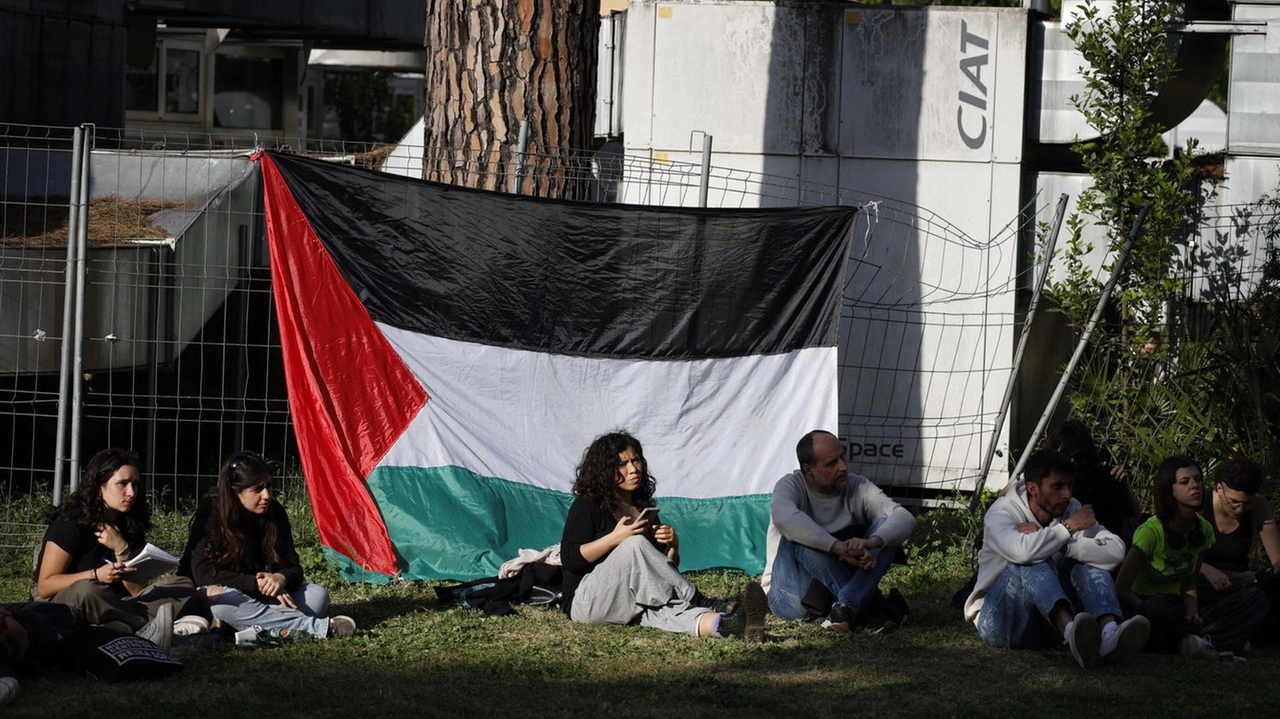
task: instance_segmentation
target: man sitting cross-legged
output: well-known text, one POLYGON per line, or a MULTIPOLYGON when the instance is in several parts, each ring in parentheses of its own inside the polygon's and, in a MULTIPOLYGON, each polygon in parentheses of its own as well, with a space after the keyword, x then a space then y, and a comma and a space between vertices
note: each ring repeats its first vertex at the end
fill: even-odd
POLYGON ((1146 618, 1138 616, 1120 624, 1121 612, 1110 570, 1118 566, 1126 555, 1123 541, 1096 522, 1092 508, 1071 498, 1073 465, 1065 455, 1052 450, 1040 450, 1027 459, 1023 478, 986 512, 976 587, 963 607, 966 620, 975 622, 981 638, 990 646, 1028 648, 1049 644, 1061 634, 1077 662, 1084 668, 1095 668, 1105 660, 1117 662, 1130 658, 1143 647, 1151 630, 1146 618))
POLYGON ((915 520, 910 513, 888 497, 867 478, 848 474, 843 447, 833 434, 815 430, 803 436, 796 447, 800 469, 778 479, 773 492, 764 583, 771 612, 785 620, 799 620, 827 615, 826 627, 844 632, 860 624, 873 633, 895 630, 905 616, 905 602, 895 603, 878 612, 871 607, 881 581, 898 548, 914 528, 915 520))

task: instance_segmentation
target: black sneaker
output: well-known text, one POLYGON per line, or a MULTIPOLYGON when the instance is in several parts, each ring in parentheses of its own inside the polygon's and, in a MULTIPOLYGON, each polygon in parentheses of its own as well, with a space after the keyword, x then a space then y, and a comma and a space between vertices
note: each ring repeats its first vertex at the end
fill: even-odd
POLYGON ((735 614, 739 608, 739 602, 736 600, 727 600, 723 601, 710 598, 697 591, 690 603, 694 606, 710 609, 715 612, 727 615, 735 614))
POLYGON ((853 614, 847 606, 838 602, 832 605, 827 618, 822 625, 825 629, 844 632, 849 632, 854 624, 854 619, 853 614))
POLYGON ((910 613, 909 608, 902 594, 896 589, 892 589, 886 599, 885 613, 891 619, 900 627, 904 625, 910 613))
POLYGON ((868 615, 863 626, 864 630, 867 634, 885 634, 895 632, 901 625, 886 612, 881 611, 877 611, 868 615))

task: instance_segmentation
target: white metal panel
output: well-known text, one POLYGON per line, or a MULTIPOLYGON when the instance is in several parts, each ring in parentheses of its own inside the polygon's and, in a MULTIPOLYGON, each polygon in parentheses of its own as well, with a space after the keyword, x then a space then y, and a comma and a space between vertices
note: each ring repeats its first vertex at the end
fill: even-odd
POLYGON ((623 64, 626 69, 626 77, 622 93, 622 123, 626 130, 627 147, 653 148, 655 59, 654 48, 655 23, 657 18, 657 4, 651 0, 634 0, 628 4, 626 27, 627 38, 623 46, 623 64))
POLYGON ((731 6, 718 4, 657 3, 652 55, 653 81, 653 145, 665 149, 690 149, 694 132, 701 131, 714 135, 718 149, 730 152, 798 153, 803 113, 802 92, 804 62, 803 26, 797 9, 770 3, 744 2, 731 6))
POLYGON ((238 181, 254 170, 254 164, 246 151, 183 153, 94 150, 90 157, 91 197, 117 196, 122 198, 182 202, 197 199, 203 201, 233 182, 238 181))
POLYGON ((1233 153, 1275 156, 1280 155, 1280 124, 1277 120, 1277 110, 1280 106, 1280 54, 1276 48, 1280 46, 1280 39, 1271 35, 1280 33, 1280 18, 1280 5, 1272 4, 1262 5, 1235 3, 1235 19, 1239 21, 1268 21, 1268 33, 1264 35, 1241 35, 1234 38, 1232 44, 1229 96, 1230 113, 1228 131, 1228 147, 1233 153))
MULTIPOLYGON (((990 439, 991 426, 1010 371, 1017 239, 1014 233, 1020 172, 1018 167, 949 162, 911 162, 846 159, 842 164, 842 187, 875 186, 887 197, 918 196, 925 205, 909 218, 914 226, 905 228, 883 208, 868 208, 863 215, 862 235, 851 256, 841 337, 841 430, 856 468, 880 481, 945 489, 968 488, 990 439), (955 186, 973 187, 972 193, 955 193, 955 186)), ((988 481, 1002 484, 1005 478, 997 465, 988 481)), ((1001 427, 996 446, 1007 447, 1007 432, 1001 427)))
POLYGON ((841 156, 962 160, 984 162, 994 158, 996 146, 1012 162, 1020 156, 1025 75, 1026 15, 1022 10, 981 8, 934 8, 916 11, 864 8, 845 12, 858 18, 846 22, 842 58, 843 86, 841 117, 844 122, 840 146, 841 156), (1010 139, 999 139, 1000 133, 1010 133, 1010 139))
POLYGON ((423 156, 425 141, 425 122, 423 117, 419 117, 388 155, 380 167, 380 171, 400 176, 421 179, 423 175, 423 156))

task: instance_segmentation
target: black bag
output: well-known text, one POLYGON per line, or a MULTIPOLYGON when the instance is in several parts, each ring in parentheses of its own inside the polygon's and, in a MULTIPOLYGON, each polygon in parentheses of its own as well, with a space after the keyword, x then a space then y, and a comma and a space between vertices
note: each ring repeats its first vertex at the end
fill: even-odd
POLYGON ((134 635, 99 626, 78 628, 64 639, 62 647, 63 666, 71 672, 82 672, 101 681, 113 683, 166 678, 181 671, 182 665, 171 657, 168 652, 150 641, 134 635))
POLYGON ((522 567, 518 575, 508 578, 490 577, 455 585, 436 587, 437 598, 443 605, 460 605, 481 610, 490 616, 503 616, 516 613, 513 605, 522 603, 534 606, 558 607, 561 597, 562 567, 541 562, 533 562, 522 567))

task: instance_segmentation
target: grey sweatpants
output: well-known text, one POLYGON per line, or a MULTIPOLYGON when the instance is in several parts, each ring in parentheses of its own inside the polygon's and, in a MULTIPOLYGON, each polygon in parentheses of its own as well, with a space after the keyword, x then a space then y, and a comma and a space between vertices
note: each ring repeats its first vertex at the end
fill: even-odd
POLYGON ((52 598, 53 602, 69 606, 75 619, 80 622, 91 624, 102 624, 113 621, 122 622, 136 631, 156 616, 161 605, 172 604, 174 618, 195 610, 197 605, 196 588, 191 579, 184 577, 168 576, 151 583, 135 596, 120 596, 109 586, 91 582, 87 579, 79 580, 64 589, 52 598))
POLYGON ((680 573, 674 564, 643 536, 633 536, 625 540, 582 579, 574 594, 569 614, 573 621, 591 624, 631 624, 637 621, 644 626, 697 637, 700 615, 712 610, 689 603, 697 591, 680 573))

